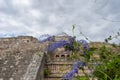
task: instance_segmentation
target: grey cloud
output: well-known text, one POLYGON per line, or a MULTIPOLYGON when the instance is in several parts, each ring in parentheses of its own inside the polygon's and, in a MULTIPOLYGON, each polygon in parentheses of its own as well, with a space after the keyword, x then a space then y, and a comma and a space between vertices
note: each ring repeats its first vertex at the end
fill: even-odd
POLYGON ((99 41, 104 39, 104 38, 110 34, 112 34, 116 32, 110 33, 112 30, 116 31, 119 27, 118 25, 120 24, 119 22, 117 23, 112 22, 109 20, 104 20, 106 19, 119 20, 120 17, 116 16, 116 13, 118 16, 119 12, 119 8, 118 6, 120 3, 120 1, 104 0, 60 0, 23 0, 25 1, 19 0, 2 0, 0 3, 4 3, 4 6, 0 7, 0 15, 1 19, 0 20, 0 32, 4 32, 4 33, 8 32, 8 30, 15 33, 15 31, 20 33, 26 33, 26 35, 31 35, 37 37, 42 34, 57 34, 61 32, 65 32, 71 35, 72 35, 71 29, 73 24, 75 24, 76 28, 76 35, 80 38, 84 38, 78 33, 82 32, 91 39, 95 41, 95 40, 99 41), (113 27, 114 25, 114 29, 113 27))

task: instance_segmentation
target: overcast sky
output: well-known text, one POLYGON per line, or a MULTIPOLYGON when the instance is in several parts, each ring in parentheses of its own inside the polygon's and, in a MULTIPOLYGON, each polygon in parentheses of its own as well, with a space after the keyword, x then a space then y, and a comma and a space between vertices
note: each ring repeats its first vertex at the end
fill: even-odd
POLYGON ((114 35, 120 28, 120 0, 0 0, 0 37, 14 36, 19 35, 30 35, 36 37, 38 37, 43 34, 49 34, 53 35, 54 34, 58 34, 62 32, 66 32, 66 33, 71 35, 72 33, 72 25, 74 24, 76 26, 75 33, 77 37, 82 38, 80 34, 80 32, 83 32, 90 40, 99 41, 103 41, 104 39, 105 38, 110 35, 114 35))

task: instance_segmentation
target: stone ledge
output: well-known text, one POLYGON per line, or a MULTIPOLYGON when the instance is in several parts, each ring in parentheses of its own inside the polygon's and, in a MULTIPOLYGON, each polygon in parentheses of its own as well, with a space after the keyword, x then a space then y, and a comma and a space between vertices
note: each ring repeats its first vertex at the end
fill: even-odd
POLYGON ((41 53, 41 56, 39 56, 36 54, 33 55, 32 61, 28 66, 27 71, 23 76, 21 79, 22 80, 36 80, 37 75, 40 67, 42 63, 41 63, 43 59, 44 55, 44 53, 41 53))

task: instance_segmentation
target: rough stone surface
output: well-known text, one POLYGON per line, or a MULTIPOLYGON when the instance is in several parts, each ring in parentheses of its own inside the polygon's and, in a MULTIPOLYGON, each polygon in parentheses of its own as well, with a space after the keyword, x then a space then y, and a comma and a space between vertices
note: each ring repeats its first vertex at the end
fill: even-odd
MULTIPOLYGON (((46 47, 45 44, 39 43, 40 42, 36 39, 32 37, 26 36, 27 37, 23 36, 24 37, 20 36, 22 37, 12 38, 4 38, 0 39, 0 80, 24 80, 20 78, 23 78, 27 71, 30 65, 36 68, 37 65, 38 68, 37 61, 40 62, 40 57, 35 54, 39 53, 37 52, 44 51, 45 47, 46 47), (44 47, 40 47, 42 46, 44 45, 44 47), (36 66, 35 65, 36 63, 36 66)), ((29 74, 33 74, 30 72, 36 72, 33 67, 33 70, 29 72, 31 73, 29 74)), ((27 78, 26 80, 28 80, 27 78)), ((33 80, 32 78, 31 80, 33 80)))
POLYGON ((39 56, 35 54, 33 55, 32 62, 29 64, 26 72, 21 79, 22 80, 35 80, 37 76, 38 70, 39 72, 39 66, 43 63, 39 63, 41 62, 44 55, 44 53, 41 53, 41 56, 39 56))

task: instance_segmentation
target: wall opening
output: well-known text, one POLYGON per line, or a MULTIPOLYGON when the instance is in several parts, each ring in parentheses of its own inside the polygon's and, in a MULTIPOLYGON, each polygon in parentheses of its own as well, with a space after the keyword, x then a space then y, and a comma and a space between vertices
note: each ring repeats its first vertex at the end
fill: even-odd
POLYGON ((61 55, 62 58, 66 57, 64 56, 66 55, 61 55))

